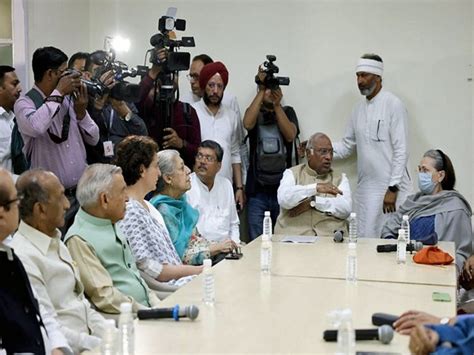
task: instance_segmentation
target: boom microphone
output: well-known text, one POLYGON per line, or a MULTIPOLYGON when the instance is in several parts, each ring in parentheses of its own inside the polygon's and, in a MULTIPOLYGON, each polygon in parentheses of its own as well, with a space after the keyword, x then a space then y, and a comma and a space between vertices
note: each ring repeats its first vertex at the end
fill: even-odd
MULTIPOLYGON (((371 340, 378 340, 384 344, 389 344, 393 338, 394 334, 393 328, 388 325, 384 325, 375 329, 355 329, 355 337, 356 341, 371 340)), ((323 334, 323 339, 328 342, 337 342, 337 336, 338 330, 326 330, 323 334)))
MULTIPOLYGON (((381 253, 386 252, 396 252, 397 250, 397 244, 385 244, 383 245, 378 245, 377 248, 377 252, 381 253)), ((406 245, 406 251, 410 252, 414 251, 418 251, 422 249, 423 247, 423 243, 418 241, 414 241, 409 243, 406 245)))
POLYGON ((185 317, 189 318, 193 320, 197 318, 199 313, 199 309, 196 305, 186 306, 181 308, 177 305, 171 308, 156 308, 144 310, 138 310, 137 315, 139 320, 150 319, 173 318, 174 320, 179 321, 179 319, 185 317))

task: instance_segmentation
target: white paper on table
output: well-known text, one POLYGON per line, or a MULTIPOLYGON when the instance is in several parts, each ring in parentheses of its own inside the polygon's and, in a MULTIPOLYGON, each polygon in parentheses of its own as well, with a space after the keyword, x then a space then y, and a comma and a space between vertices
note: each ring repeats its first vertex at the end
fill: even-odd
POLYGON ((281 241, 281 242, 296 243, 314 243, 317 241, 318 237, 316 236, 301 236, 297 235, 291 236, 293 235, 287 235, 289 236, 285 236, 281 241))

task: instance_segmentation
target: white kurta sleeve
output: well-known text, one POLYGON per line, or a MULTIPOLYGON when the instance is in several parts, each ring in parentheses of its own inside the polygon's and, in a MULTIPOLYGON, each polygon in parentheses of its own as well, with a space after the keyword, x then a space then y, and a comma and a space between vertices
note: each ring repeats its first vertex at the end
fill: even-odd
POLYGON ((390 131, 390 136, 393 152, 391 176, 389 186, 399 185, 406 169, 408 158, 408 116, 407 111, 402 102, 397 99, 394 104, 391 120, 390 131))
POLYGON ((354 152, 356 145, 355 125, 356 111, 357 107, 352 113, 350 118, 346 127, 345 133, 342 139, 342 141, 333 143, 334 154, 333 159, 343 159, 348 157, 354 152))
POLYGON ((333 216, 338 218, 343 219, 347 218, 350 214, 352 209, 352 205, 351 192, 350 185, 348 180, 346 174, 342 174, 341 182, 337 187, 342 191, 343 195, 338 195, 334 198, 320 197, 317 196, 315 202, 315 209, 319 210, 319 211, 331 213, 333 216))
MULTIPOLYGON (((45 331, 46 330, 47 334, 42 334, 48 338, 45 342, 49 342, 49 346, 51 349, 60 349, 67 355, 72 355, 73 353, 72 349, 70 348, 66 339, 60 329, 60 326, 56 320, 54 314, 48 313, 41 303, 39 303, 39 309, 44 326, 45 331)), ((33 290, 33 294, 36 296, 34 289, 33 290)))
POLYGON ((229 114, 231 114, 233 125, 231 148, 231 162, 232 164, 236 164, 241 163, 240 152, 240 140, 241 134, 239 126, 239 119, 234 111, 229 110, 229 114))
POLYGON ((308 185, 297 185, 293 174, 291 170, 286 169, 281 180, 277 193, 278 202, 281 207, 285 209, 290 209, 296 206, 304 199, 316 195, 316 183, 308 185))

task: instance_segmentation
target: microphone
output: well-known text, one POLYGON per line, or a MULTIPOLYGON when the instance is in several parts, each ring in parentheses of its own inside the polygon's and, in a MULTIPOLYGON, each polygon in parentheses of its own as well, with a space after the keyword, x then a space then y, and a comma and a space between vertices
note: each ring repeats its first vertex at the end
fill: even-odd
POLYGON ((343 242, 344 231, 340 229, 336 230, 334 230, 334 234, 333 241, 337 243, 343 242))
MULTIPOLYGON (((394 334, 393 328, 388 325, 383 325, 375 329, 355 329, 355 335, 356 341, 371 340, 378 340, 384 344, 389 344, 393 338, 394 334)), ((337 336, 338 330, 326 330, 323 334, 323 339, 328 342, 333 342, 337 341, 337 336)))
POLYGON ((393 323, 400 318, 398 317, 400 316, 384 313, 374 313, 372 316, 372 324, 377 326, 388 325, 392 327, 393 329, 393 323))
MULTIPOLYGON (((386 252, 396 252, 397 248, 397 244, 386 244, 384 245, 378 245, 377 248, 377 252, 381 253, 386 252)), ((410 252, 414 251, 418 251, 422 249, 423 247, 423 243, 418 241, 413 241, 415 242, 411 242, 406 245, 406 251, 410 252)))
POLYGON ((199 313, 199 309, 196 305, 186 306, 181 308, 177 305, 171 308, 156 308, 144 310, 138 310, 137 315, 139 320, 152 319, 173 318, 174 320, 179 321, 179 319, 185 317, 189 318, 193 320, 197 318, 199 313))

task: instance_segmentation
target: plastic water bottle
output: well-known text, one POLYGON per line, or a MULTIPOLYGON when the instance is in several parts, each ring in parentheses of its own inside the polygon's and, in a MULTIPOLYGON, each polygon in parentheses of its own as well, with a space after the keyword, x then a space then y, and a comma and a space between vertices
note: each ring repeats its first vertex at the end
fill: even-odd
POLYGON ((346 265, 346 281, 352 283, 356 283, 357 281, 357 255, 356 244, 354 243, 349 243, 348 246, 346 265))
POLYGON ((264 215, 263 224, 263 235, 268 235, 271 242, 272 238, 272 223, 270 211, 265 211, 264 215))
POLYGON ((337 354, 351 355, 355 354, 355 331, 352 325, 352 311, 349 309, 345 309, 340 311, 340 321, 338 329, 337 340, 337 354))
POLYGON ((270 274, 271 270, 272 254, 272 245, 270 241, 269 237, 267 234, 263 234, 262 238, 261 249, 261 272, 265 274, 270 274))
POLYGON ((405 232, 405 237, 407 244, 409 244, 411 239, 410 230, 409 216, 407 215, 403 215, 402 219, 401 228, 399 229, 403 229, 405 232))
POLYGON ((119 329, 120 349, 119 353, 123 355, 134 355, 134 342, 135 338, 133 317, 132 310, 132 303, 121 303, 120 308, 119 325, 119 329))
POLYGON ((350 214, 349 221, 349 243, 357 243, 357 217, 355 212, 353 212, 350 214))
POLYGON ((214 276, 212 268, 212 259, 205 259, 203 262, 204 269, 203 270, 203 301, 208 305, 214 305, 215 299, 215 285, 214 276))
POLYGON ((405 230, 401 229, 398 230, 397 249, 397 254, 396 252, 397 259, 397 263, 400 264, 405 264, 406 262, 406 251, 407 243, 406 239, 405 230))
POLYGON ((102 337, 101 350, 101 355, 113 355, 117 354, 118 336, 117 329, 115 325, 115 321, 112 319, 107 319, 105 329, 102 337))

